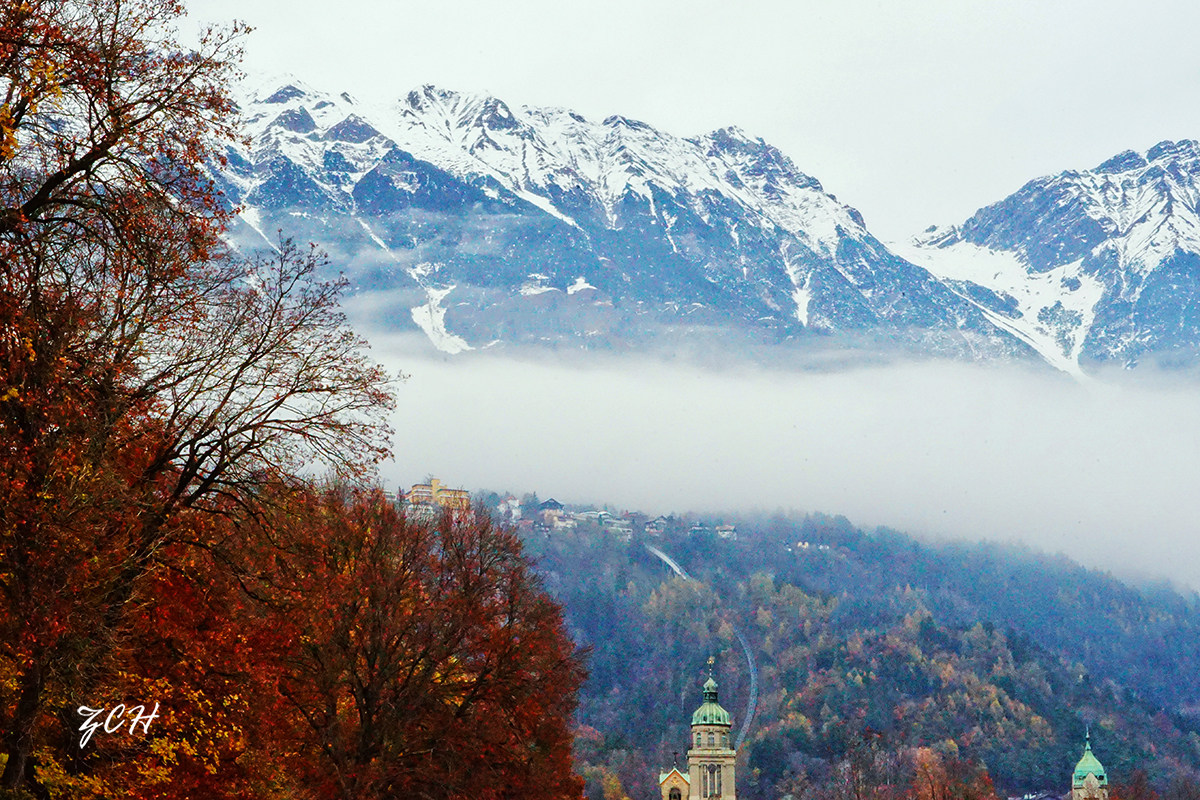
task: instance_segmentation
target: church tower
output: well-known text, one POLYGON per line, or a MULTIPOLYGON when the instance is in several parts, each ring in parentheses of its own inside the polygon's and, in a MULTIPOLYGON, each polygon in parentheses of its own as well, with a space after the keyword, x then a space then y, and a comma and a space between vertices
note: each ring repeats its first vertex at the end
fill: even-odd
POLYGON ((736 753, 730 745, 731 719, 729 713, 718 704, 717 684, 710 675, 703 688, 703 704, 693 713, 691 727, 691 746, 687 754, 689 786, 688 800, 707 800, 712 797, 724 800, 736 800, 735 783, 735 767, 736 753))
POLYGON ((1090 731, 1085 741, 1085 750, 1073 773, 1072 782, 1071 800, 1108 800, 1108 779, 1105 769, 1092 752, 1090 745, 1090 731))

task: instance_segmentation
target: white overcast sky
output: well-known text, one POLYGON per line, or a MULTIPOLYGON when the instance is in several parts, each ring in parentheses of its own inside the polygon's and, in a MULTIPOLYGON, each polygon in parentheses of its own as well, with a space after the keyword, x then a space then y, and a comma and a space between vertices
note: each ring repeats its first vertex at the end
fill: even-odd
MULTIPOLYGON (((684 136, 734 124, 775 144, 830 191, 863 212, 870 229, 886 241, 905 238, 933 223, 956 223, 1040 175, 1092 167, 1124 149, 1144 150, 1163 139, 1200 138, 1200 3, 1171 1, 1047 0, 872 2, 865 0, 604 0, 440 0, 420 3, 377 0, 191 0, 188 24, 240 18, 258 29, 246 41, 248 69, 291 73, 321 89, 386 101, 424 83, 494 94, 511 105, 557 105, 599 118, 618 113, 684 136)), ((959 367, 910 367, 821 377, 727 376, 655 369, 599 375, 613 391, 598 395, 595 374, 526 364, 424 361, 386 343, 377 353, 414 375, 401 391, 401 417, 428 423, 407 427, 385 476, 399 486, 432 473, 463 487, 537 491, 570 502, 606 502, 653 511, 762 506, 844 512, 859 524, 888 524, 918 533, 1025 541, 1123 574, 1166 575, 1200 590, 1200 515, 1192 490, 1200 476, 1194 390, 1121 389, 1090 396, 1065 381, 959 367), (482 405, 474 389, 482 384, 490 391, 482 405)))
POLYGON ((1044 0, 875 2, 868 0, 586 0, 338 0, 190 0, 187 24, 242 19, 257 28, 246 43, 249 68, 293 73, 318 88, 386 99, 425 83, 463 90, 491 92, 511 105, 558 105, 598 118, 619 112, 679 135, 691 135, 734 123, 778 146, 843 201, 860 208, 872 230, 884 240, 902 239, 933 223, 956 223, 1032 178, 1066 169, 1088 169, 1123 149, 1143 150, 1164 139, 1200 138, 1200 4, 1183 0, 1044 0))

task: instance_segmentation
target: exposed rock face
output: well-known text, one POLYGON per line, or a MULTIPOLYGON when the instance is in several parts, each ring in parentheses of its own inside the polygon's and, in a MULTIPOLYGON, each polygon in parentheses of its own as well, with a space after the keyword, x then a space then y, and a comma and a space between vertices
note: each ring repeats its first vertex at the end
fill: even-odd
POLYGON ((1190 364, 1200 346, 1200 219, 1197 208, 1200 144, 1166 141, 1142 153, 1125 151, 1089 171, 1071 171, 1037 180, 951 229, 931 229, 910 243, 886 247, 871 234, 858 211, 836 200, 778 149, 733 127, 685 139, 619 115, 596 122, 563 108, 512 108, 499 99, 424 86, 387 107, 364 107, 347 94, 329 95, 285 79, 248 92, 242 106, 254 144, 246 152, 232 152, 217 178, 231 199, 245 207, 234 240, 247 247, 271 245, 278 231, 322 245, 359 291, 373 293, 380 319, 395 327, 420 327, 445 350, 513 342, 617 350, 700 340, 804 346, 836 333, 922 353, 961 358, 1036 357, 1070 373, 1101 363, 1131 364, 1150 354, 1190 364))
POLYGON ((1194 363, 1200 341, 1200 218, 1197 213, 1200 148, 1196 141, 1162 142, 1143 153, 1124 151, 1089 171, 1071 171, 1031 181, 1011 196, 983 209, 955 229, 927 231, 908 255, 943 277, 965 279, 1016 301, 1013 307, 1000 312, 1031 336, 1043 340, 1038 346, 1051 361, 1057 356, 1085 366, 1108 362, 1132 364, 1149 354, 1174 363, 1194 363))
POLYGON ((242 105, 254 143, 248 152, 233 154, 219 177, 230 198, 245 205, 237 240, 247 247, 271 243, 276 229, 323 245, 360 290, 380 293, 395 325, 420 325, 438 343, 450 335, 456 348, 504 341, 619 349, 653 345, 664 338, 707 335, 764 343, 796 342, 817 333, 848 332, 912 349, 958 357, 1030 354, 1026 344, 989 320, 976 304, 920 267, 894 255, 871 235, 858 211, 835 200, 778 149, 733 127, 686 140, 618 115, 596 123, 565 109, 512 108, 495 98, 422 87, 387 108, 364 109, 349 97, 319 93, 294 80, 250 91, 242 105))

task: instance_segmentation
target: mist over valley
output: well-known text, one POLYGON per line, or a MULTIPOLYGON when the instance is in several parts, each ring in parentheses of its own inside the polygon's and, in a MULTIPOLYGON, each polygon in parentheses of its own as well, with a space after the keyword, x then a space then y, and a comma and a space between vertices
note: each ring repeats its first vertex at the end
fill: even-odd
POLYGON ((715 367, 662 359, 499 356, 493 353, 440 355, 419 338, 375 333, 373 355, 410 376, 400 389, 395 461, 382 467, 385 479, 403 488, 431 473, 464 488, 536 493, 570 503, 606 505, 649 513, 802 510, 846 515, 859 526, 887 525, 920 536, 1017 542, 1131 579, 1165 578, 1195 588, 1200 585, 1200 547, 1194 535, 1200 514, 1192 494, 1200 473, 1194 454, 1200 441, 1193 386, 1171 374, 1130 384, 1095 381, 1082 384, 1053 371, 936 361, 893 361, 836 371, 799 371, 748 365, 715 367))

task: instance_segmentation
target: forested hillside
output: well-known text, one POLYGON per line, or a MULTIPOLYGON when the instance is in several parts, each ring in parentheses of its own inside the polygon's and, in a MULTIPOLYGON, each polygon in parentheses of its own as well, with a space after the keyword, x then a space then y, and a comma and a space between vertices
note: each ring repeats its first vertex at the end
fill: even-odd
POLYGON ((1159 788, 1185 793, 1200 764, 1200 720, 1182 711, 1197 702, 1198 599, 1163 588, 1140 590, 1060 558, 996 545, 928 545, 887 529, 864 533, 843 519, 818 516, 739 519, 737 541, 694 532, 681 520, 660 537, 625 542, 598 528, 531 533, 525 538, 551 592, 564 604, 572 636, 589 651, 590 679, 581 696, 577 754, 592 795, 653 797, 658 770, 686 751, 691 710, 697 705, 711 655, 723 703, 741 729, 749 690, 747 665, 733 628, 738 627, 752 647, 760 675, 758 712, 740 755, 739 797, 840 796, 837 787, 866 748, 882 782, 902 783, 923 760, 935 759, 966 787, 994 782, 998 795, 1065 790, 1089 724, 1094 748, 1117 783, 1130 782, 1141 768, 1159 788), (695 580, 680 579, 642 545, 651 541, 674 557, 695 580))

